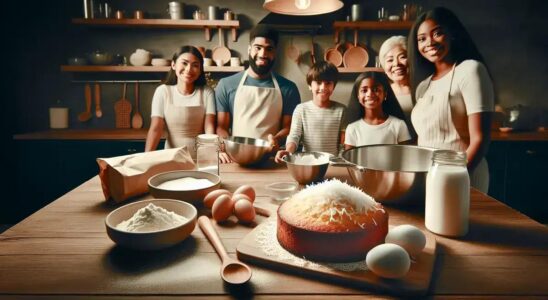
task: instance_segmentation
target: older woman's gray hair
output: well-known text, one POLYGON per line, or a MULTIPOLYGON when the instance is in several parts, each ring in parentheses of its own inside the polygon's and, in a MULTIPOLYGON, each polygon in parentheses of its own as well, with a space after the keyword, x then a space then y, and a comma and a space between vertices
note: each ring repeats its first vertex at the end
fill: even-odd
POLYGON ((385 58, 388 52, 395 48, 395 47, 400 46, 405 50, 407 50, 407 40, 405 36, 393 36, 384 41, 380 48, 379 53, 379 58, 381 66, 384 68, 384 64, 385 58))

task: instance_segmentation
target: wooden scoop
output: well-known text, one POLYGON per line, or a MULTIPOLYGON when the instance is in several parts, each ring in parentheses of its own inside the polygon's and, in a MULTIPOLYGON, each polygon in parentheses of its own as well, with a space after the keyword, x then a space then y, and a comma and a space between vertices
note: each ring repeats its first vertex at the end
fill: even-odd
POLYGON ((143 120, 142 116, 139 111, 139 84, 137 81, 135 84, 135 107, 134 114, 133 114, 131 122, 132 128, 142 128, 143 124, 143 120))
POLYGON ((230 60, 231 54, 230 50, 224 45, 224 38, 223 34, 222 29, 221 27, 218 28, 219 36, 219 46, 214 48, 211 55, 216 64, 219 60, 223 65, 225 64, 230 60))
POLYGON ((222 279, 226 282, 232 284, 243 284, 250 280, 252 272, 249 266, 233 258, 229 257, 217 233, 207 216, 200 216, 198 219, 198 223, 200 228, 213 246, 220 257, 222 261, 221 271, 220 271, 222 279))
POLYGON ((95 83, 94 90, 95 108, 95 114, 97 118, 101 118, 103 114, 101 108, 101 90, 100 85, 99 83, 95 83))
POLYGON ((78 116, 78 120, 82 122, 84 122, 88 121, 92 118, 91 107, 92 96, 91 91, 91 87, 89 83, 85 83, 85 97, 86 111, 79 114, 78 116))
POLYGON ((114 108, 115 112, 115 116, 116 128, 130 128, 131 126, 130 120, 131 108, 131 103, 126 99, 126 95, 127 83, 124 83, 123 88, 123 93, 122 98, 115 103, 114 108))

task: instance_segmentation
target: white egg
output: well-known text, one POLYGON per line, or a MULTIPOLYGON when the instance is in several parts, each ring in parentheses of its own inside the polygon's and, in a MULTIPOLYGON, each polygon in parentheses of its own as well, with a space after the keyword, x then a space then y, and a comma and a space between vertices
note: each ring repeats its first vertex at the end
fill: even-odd
POLYGON ((426 242, 426 238, 423 232, 418 228, 414 226, 405 224, 407 225, 402 225, 391 228, 385 239, 385 243, 391 243, 396 244, 402 247, 407 251, 409 255, 413 257, 421 253, 425 246, 426 242))
POLYGON ((369 251, 366 257, 366 265, 372 272, 381 277, 390 278, 400 278, 406 275, 410 268, 410 259, 408 253, 399 245, 388 243, 380 244, 369 251))

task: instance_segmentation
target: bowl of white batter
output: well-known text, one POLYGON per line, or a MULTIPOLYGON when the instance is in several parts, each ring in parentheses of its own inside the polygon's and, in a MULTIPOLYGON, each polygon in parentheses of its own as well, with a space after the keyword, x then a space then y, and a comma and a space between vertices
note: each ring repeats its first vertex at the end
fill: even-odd
POLYGON ((218 175, 201 171, 171 171, 157 174, 148 179, 149 191, 154 198, 172 199, 181 200, 190 203, 196 206, 202 205, 204 197, 210 192, 219 188, 221 183, 220 177, 218 175))

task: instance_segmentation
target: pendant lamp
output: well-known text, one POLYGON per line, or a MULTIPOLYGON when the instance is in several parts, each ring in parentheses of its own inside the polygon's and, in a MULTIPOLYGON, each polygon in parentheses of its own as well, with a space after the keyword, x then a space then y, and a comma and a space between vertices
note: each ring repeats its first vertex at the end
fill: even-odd
POLYGON ((316 15, 330 13, 339 9, 343 7, 343 3, 339 0, 265 0, 263 7, 268 10, 275 13, 287 15, 295 15, 299 16, 316 15))

